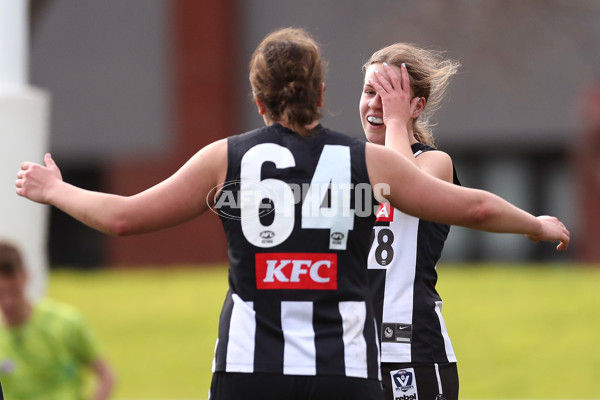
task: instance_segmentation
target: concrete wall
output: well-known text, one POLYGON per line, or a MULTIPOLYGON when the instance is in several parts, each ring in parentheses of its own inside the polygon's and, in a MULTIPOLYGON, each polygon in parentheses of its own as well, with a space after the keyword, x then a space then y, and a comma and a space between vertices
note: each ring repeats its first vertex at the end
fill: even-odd
POLYGON ((41 9, 32 33, 31 70, 32 82, 50 92, 53 98, 51 151, 58 161, 88 163, 139 155, 152 156, 165 151, 173 144, 169 131, 171 99, 170 93, 171 77, 171 58, 169 2, 162 0, 95 1, 51 0, 41 9))

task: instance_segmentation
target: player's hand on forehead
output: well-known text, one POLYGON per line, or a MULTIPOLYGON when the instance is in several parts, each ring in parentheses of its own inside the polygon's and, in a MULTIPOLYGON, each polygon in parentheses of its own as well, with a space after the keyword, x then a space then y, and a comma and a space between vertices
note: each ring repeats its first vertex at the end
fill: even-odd
POLYGON ((404 64, 401 68, 393 67, 385 63, 380 66, 375 64, 373 71, 372 78, 367 80, 381 98, 383 106, 383 120, 389 122, 390 118, 406 121, 411 118, 411 110, 415 109, 419 100, 418 96, 411 100, 410 78, 404 64))
POLYGON ((410 79, 405 65, 403 64, 399 71, 386 63, 383 63, 381 68, 375 68, 373 76, 375 78, 369 80, 373 85, 377 92, 381 94, 393 92, 395 90, 402 91, 410 94, 410 79))

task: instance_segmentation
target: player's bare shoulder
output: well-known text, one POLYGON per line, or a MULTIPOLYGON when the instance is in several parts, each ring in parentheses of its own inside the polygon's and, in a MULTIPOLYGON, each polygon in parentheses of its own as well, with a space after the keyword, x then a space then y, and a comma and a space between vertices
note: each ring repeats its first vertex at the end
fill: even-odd
POLYGON ((451 157, 446 153, 440 150, 430 150, 432 151, 427 151, 420 154, 416 157, 416 162, 423 171, 438 178, 449 182, 453 182, 453 162, 451 157))

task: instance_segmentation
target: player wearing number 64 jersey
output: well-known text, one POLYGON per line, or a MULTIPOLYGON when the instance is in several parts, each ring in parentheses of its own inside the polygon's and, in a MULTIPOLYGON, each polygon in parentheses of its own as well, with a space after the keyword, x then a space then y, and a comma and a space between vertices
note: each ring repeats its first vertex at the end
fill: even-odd
POLYGON ((379 380, 378 351, 375 325, 367 293, 366 250, 374 218, 373 208, 377 203, 373 198, 366 167, 363 142, 318 126, 310 137, 302 137, 277 123, 270 126, 228 139, 228 169, 225 182, 236 183, 224 186, 216 202, 229 245, 230 273, 231 284, 219 325, 219 336, 213 370, 226 372, 255 372, 297 375, 337 375, 379 380))

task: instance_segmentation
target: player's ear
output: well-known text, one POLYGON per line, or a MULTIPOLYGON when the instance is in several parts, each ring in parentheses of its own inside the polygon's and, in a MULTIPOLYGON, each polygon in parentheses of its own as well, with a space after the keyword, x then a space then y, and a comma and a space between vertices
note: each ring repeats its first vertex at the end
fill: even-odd
POLYGON ((322 85, 321 92, 317 105, 318 107, 322 107, 323 106, 324 98, 325 87, 325 83, 323 81, 322 85))
POLYGON ((426 99, 423 97, 417 97, 415 101, 414 99, 412 100, 416 102, 415 103, 412 114, 412 118, 415 119, 422 113, 425 107, 426 103, 426 99))
POLYGON ((253 99, 255 103, 257 106, 257 108, 259 115, 265 115, 266 113, 266 109, 263 103, 258 97, 254 96, 253 99))

